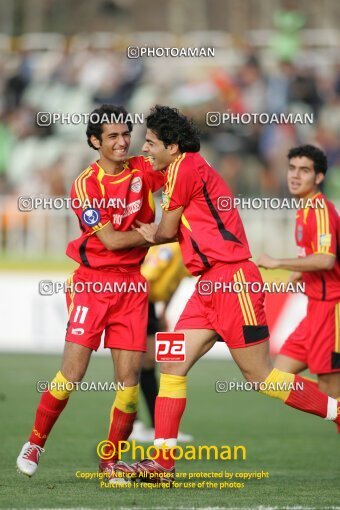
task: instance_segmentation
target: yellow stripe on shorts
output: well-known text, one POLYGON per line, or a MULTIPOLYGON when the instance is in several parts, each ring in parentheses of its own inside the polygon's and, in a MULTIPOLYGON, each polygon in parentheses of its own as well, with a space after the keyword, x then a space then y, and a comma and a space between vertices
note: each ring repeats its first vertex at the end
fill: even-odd
MULTIPOLYGON (((244 290, 240 291, 242 292, 238 292, 238 297, 243 316, 245 325, 253 325, 253 326, 257 325, 257 321, 256 316, 251 299, 248 293, 244 290)), ((237 282, 243 284, 245 283, 245 278, 244 273, 242 269, 238 270, 233 276, 234 282, 237 282)))
POLYGON ((340 353, 340 303, 337 303, 335 306, 335 352, 340 353))

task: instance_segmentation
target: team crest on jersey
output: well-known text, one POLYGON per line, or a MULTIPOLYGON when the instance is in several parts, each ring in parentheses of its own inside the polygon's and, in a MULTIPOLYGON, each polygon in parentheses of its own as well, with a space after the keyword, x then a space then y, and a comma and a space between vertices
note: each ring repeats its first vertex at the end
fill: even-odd
POLYGON ((302 225, 298 225, 297 228, 297 239, 300 243, 302 241, 303 235, 303 229, 302 225))
POLYGON ((142 187, 142 181, 140 177, 138 176, 133 178, 130 184, 130 188, 133 192, 137 193, 140 192, 140 191, 142 187))
POLYGON ((91 208, 87 208, 89 209, 84 210, 82 214, 82 219, 85 224, 92 227, 98 224, 99 223, 101 218, 100 213, 97 209, 91 208))
POLYGON ((168 195, 164 192, 162 192, 162 203, 163 207, 168 207, 170 203, 170 199, 169 195, 168 195))
POLYGON ((322 234, 320 235, 319 236, 319 245, 323 247, 330 247, 331 245, 331 234, 322 234))

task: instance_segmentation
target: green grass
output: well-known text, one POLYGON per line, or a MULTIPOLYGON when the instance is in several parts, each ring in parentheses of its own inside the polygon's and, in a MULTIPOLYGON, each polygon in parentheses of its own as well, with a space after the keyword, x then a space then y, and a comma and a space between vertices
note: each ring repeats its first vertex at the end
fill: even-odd
MULTIPOLYGON (((50 379, 59 370, 59 356, 16 355, 2 354, 0 362, 0 398, 2 454, 0 458, 0 508, 71 508, 75 507, 98 508, 151 508, 155 507, 186 508, 223 507, 252 508, 260 506, 274 506, 278 508, 297 506, 315 508, 334 507, 338 501, 340 463, 339 448, 339 437, 333 424, 286 407, 281 402, 250 392, 215 393, 215 380, 241 380, 238 370, 231 362, 203 360, 195 366, 190 375, 188 402, 181 429, 194 434, 195 444, 246 445, 247 459, 243 461, 179 461, 176 471, 184 472, 207 471, 269 471, 269 479, 247 481, 243 489, 177 489, 168 490, 156 489, 100 489, 98 480, 85 481, 76 478, 75 471, 94 472, 97 467, 96 444, 107 436, 108 412, 114 397, 107 392, 80 392, 74 394, 50 437, 37 474, 31 480, 15 472, 15 460, 30 431, 39 397, 34 387, 38 380, 50 379)), ((110 381, 113 376, 110 357, 94 356, 85 380, 110 381)))

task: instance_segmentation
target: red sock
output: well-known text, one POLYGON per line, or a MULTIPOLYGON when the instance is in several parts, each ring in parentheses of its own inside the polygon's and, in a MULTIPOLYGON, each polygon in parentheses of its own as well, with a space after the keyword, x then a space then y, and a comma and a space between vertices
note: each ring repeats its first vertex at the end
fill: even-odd
MULTIPOLYGON (((136 412, 132 413, 126 413, 115 407, 113 413, 112 419, 108 436, 108 441, 112 442, 115 447, 115 452, 114 456, 110 459, 109 458, 110 462, 118 460, 118 441, 126 441, 129 437, 132 431, 134 421, 137 414, 136 412)), ((106 449, 106 453, 109 454, 110 452, 110 445, 106 449)), ((112 452, 112 446, 111 449, 112 452)))
POLYGON ((289 396, 285 402, 287 405, 305 412, 317 415, 321 417, 326 418, 328 414, 329 401, 330 397, 323 393, 317 388, 315 383, 305 379, 295 374, 294 381, 294 387, 290 392, 289 396), (303 385, 303 389, 299 389, 297 386, 303 385))
POLYGON ((336 423, 338 432, 340 433, 340 401, 338 401, 337 404, 337 418, 333 421, 336 423))
POLYGON ((340 399, 338 396, 337 398, 337 418, 334 420, 337 428, 337 431, 340 435, 340 399))
POLYGON ((43 447, 47 439, 49 434, 57 419, 65 407, 69 399, 60 400, 54 397, 49 391, 45 391, 42 395, 36 412, 36 416, 32 432, 29 439, 30 442, 43 447))
MULTIPOLYGON (((307 381, 312 384, 315 388, 318 388, 318 381, 304 377, 302 377, 303 382, 307 381)), ((337 432, 340 433, 340 420, 339 415, 340 411, 339 410, 340 406, 338 402, 338 415, 336 419, 334 420, 336 424, 337 428, 337 432)), ((323 417, 325 416, 316 412, 316 413, 313 414, 317 414, 323 417)), ((328 400, 327 407, 328 409, 328 404, 329 402, 328 400)), ((337 400, 338 400, 339 403, 339 397, 337 400)), ((294 405, 291 407, 295 407, 294 405)), ((310 412, 312 411, 307 411, 310 412)))
MULTIPOLYGON (((180 423, 186 404, 186 398, 157 397, 155 408, 155 439, 164 439, 165 443, 169 439, 177 438, 180 423)), ((163 454, 161 450, 156 461, 166 469, 171 469, 174 465, 174 460, 169 455, 169 451, 167 450, 163 454)))

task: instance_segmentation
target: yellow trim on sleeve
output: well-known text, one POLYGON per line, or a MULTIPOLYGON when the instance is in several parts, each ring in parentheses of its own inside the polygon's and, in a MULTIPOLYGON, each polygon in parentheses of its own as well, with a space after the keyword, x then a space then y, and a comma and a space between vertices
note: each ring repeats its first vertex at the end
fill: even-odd
POLYGON ((188 230, 192 231, 192 229, 189 223, 184 214, 181 215, 181 220, 183 224, 188 230))
POLYGON ((94 227, 90 227, 93 229, 93 232, 97 232, 104 228, 104 227, 110 223, 110 221, 108 221, 104 224, 103 224, 100 222, 96 225, 94 227))
POLYGON ((154 211, 155 213, 155 203, 151 189, 150 188, 148 195, 148 200, 149 206, 153 213, 154 211))
POLYGON ((90 167, 89 167, 85 170, 76 178, 75 183, 75 189, 77 197, 79 198, 81 202, 84 202, 85 198, 82 192, 81 185, 81 181, 92 171, 94 170, 90 167))
POLYGON ((105 175, 103 168, 98 165, 99 169, 97 176, 102 194, 103 198, 105 195, 105 188, 102 182, 103 179, 105 175))
POLYGON ((176 181, 178 172, 180 165, 185 158, 186 154, 187 153, 183 153, 171 164, 169 168, 167 181, 165 193, 168 195, 169 199, 170 200, 174 190, 174 188, 176 181))

